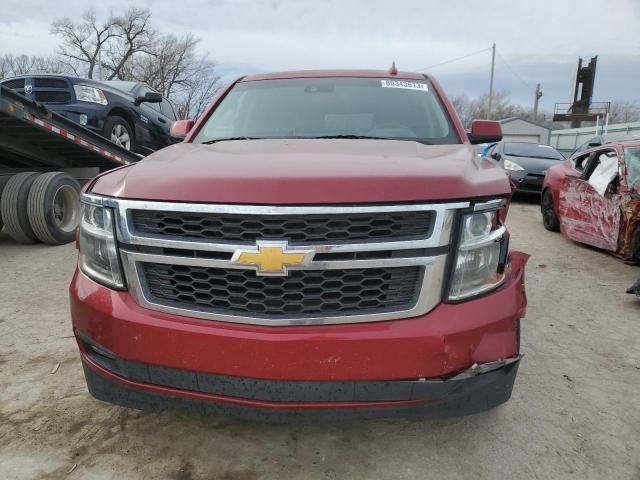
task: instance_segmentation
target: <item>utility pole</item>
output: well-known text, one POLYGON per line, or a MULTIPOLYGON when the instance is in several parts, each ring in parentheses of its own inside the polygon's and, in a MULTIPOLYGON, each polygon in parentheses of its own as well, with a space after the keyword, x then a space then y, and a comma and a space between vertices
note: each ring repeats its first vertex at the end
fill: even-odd
POLYGON ((494 42, 492 45, 492 56, 491 67, 490 84, 489 88, 488 111, 488 118, 492 118, 492 109, 493 95, 494 77, 495 59, 496 49, 496 45, 494 42))
POLYGON ((543 94, 539 87, 541 87, 540 83, 537 83, 534 99, 533 114, 534 120, 537 120, 538 116, 538 110, 539 100, 542 96, 543 94))

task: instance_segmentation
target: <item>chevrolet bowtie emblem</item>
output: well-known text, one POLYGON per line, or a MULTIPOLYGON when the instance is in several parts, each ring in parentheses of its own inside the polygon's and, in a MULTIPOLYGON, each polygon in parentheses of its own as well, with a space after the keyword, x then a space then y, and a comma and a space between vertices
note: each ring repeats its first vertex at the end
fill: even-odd
POLYGON ((257 275, 272 276, 286 276, 288 273, 288 267, 295 266, 309 265, 315 253, 315 250, 308 250, 288 249, 288 243, 275 241, 257 241, 256 248, 250 249, 239 249, 235 251, 230 262, 239 265, 255 267, 257 275))

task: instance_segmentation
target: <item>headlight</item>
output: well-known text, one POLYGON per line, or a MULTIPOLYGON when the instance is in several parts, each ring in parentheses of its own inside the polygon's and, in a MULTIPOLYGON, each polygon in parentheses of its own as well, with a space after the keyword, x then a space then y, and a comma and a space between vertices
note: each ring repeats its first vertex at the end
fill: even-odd
POLYGON ((84 85, 74 85, 74 89, 77 100, 101 104, 102 105, 109 105, 105 95, 103 91, 97 88, 92 87, 84 85))
POLYGON ((79 266, 84 273, 94 280, 111 288, 124 289, 124 281, 115 239, 114 230, 113 210, 106 207, 83 203, 79 237, 79 266))
POLYGON ((521 171, 525 170, 523 167, 516 163, 510 160, 506 159, 505 158, 503 165, 504 169, 514 171, 521 171))
POLYGON ((463 216, 460 241, 449 291, 449 300, 456 301, 482 294, 495 288, 502 284, 505 278, 504 267, 506 260, 508 248, 508 239, 505 228, 500 225, 498 210, 467 214, 463 216))

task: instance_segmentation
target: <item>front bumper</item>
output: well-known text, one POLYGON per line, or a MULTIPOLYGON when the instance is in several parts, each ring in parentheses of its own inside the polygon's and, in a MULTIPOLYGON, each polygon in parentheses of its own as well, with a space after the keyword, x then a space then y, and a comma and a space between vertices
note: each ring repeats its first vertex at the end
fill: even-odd
POLYGON ((97 399, 117 405, 149 411, 172 409, 193 410, 206 414, 211 413, 259 421, 274 421, 338 419, 354 419, 395 416, 419 418, 438 418, 478 413, 495 407, 507 401, 510 397, 520 360, 519 356, 488 366, 489 372, 476 374, 464 372, 448 380, 388 381, 368 382, 290 382, 268 381, 196 373, 127 362, 116 358, 108 359, 86 350, 82 353, 85 376, 90 393, 97 399), (125 374, 145 377, 143 381, 126 378, 125 374), (109 366, 120 370, 118 375, 109 366), (234 396, 224 395, 231 392, 234 396))
POLYGON ((509 171, 508 174, 513 183, 516 185, 516 191, 519 193, 525 193, 540 194, 541 192, 544 180, 544 175, 529 172, 525 171, 509 171))
POLYGON ((46 108, 61 115, 76 123, 97 133, 101 133, 103 128, 105 119, 108 111, 108 107, 97 104, 93 104, 88 102, 77 102, 79 103, 57 105, 59 104, 47 104, 46 108), (87 119, 87 124, 82 124, 80 120, 80 115, 86 115, 87 119))
POLYGON ((176 316, 140 308, 127 292, 114 291, 95 283, 77 270, 70 288, 73 325, 80 347, 90 392, 97 398, 117 404, 141 408, 166 408, 191 402, 199 408, 245 413, 256 418, 275 418, 284 412, 319 414, 325 410, 342 414, 407 415, 439 416, 472 413, 493 407, 509 399, 519 360, 519 319, 524 315, 526 303, 523 282, 526 255, 512 252, 510 277, 506 283, 493 293, 458 304, 441 304, 425 316, 406 319, 372 323, 286 327, 267 327, 234 324, 176 316), (455 377, 475 364, 481 365, 512 358, 508 364, 489 372, 467 377, 455 377), (104 358, 92 356, 94 345, 104 358))

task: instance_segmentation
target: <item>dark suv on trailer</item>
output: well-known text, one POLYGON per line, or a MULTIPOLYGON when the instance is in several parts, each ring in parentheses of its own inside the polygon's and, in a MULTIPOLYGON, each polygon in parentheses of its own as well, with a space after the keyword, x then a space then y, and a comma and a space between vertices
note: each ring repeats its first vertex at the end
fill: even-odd
POLYGON ((45 104, 48 109, 62 115, 79 124, 99 133, 119 145, 141 154, 147 154, 164 147, 172 143, 169 134, 171 123, 176 120, 176 114, 170 102, 159 93, 144 83, 114 80, 110 81, 98 81, 61 75, 39 74, 18 76, 2 80, 1 84, 31 99, 45 104))

